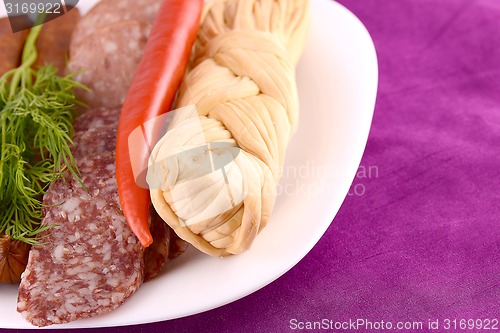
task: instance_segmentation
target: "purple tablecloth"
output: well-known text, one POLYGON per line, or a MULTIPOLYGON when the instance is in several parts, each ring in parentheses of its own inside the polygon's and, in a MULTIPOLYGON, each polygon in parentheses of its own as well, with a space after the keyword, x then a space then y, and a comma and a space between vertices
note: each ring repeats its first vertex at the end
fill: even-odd
MULTIPOLYGON (((333 223, 313 250, 294 268, 269 286, 241 300, 208 312, 172 321, 121 328, 101 329, 107 332, 287 332, 301 322, 323 320, 344 321, 366 319, 376 326, 378 322, 422 322, 425 329, 430 321, 439 320, 440 332, 466 332, 450 322, 450 330, 445 330, 446 319, 472 319, 500 318, 500 157, 500 0, 341 0, 343 4, 357 15, 372 35, 378 53, 380 78, 378 96, 372 127, 362 165, 365 171, 359 173, 348 196, 333 223)), ((361 325, 359 332, 375 331, 361 325)), ((407 332, 430 331, 414 329, 407 332)))

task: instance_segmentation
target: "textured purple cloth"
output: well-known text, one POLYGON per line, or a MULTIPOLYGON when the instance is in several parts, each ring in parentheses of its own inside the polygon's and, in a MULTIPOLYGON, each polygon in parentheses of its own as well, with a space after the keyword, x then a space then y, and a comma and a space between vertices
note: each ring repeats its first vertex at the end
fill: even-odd
MULTIPOLYGON (((101 330, 110 332, 289 332, 291 319, 310 321, 326 318, 339 321, 360 318, 376 321, 417 321, 440 320, 441 332, 444 319, 500 318, 500 157, 500 0, 341 0, 343 4, 357 15, 372 35, 378 53, 380 78, 378 95, 372 128, 362 164, 367 172, 354 179, 352 195, 348 196, 333 223, 315 248, 294 268, 272 284, 241 300, 205 313, 167 322, 101 330)), ((358 332, 371 332, 365 328, 358 332)))

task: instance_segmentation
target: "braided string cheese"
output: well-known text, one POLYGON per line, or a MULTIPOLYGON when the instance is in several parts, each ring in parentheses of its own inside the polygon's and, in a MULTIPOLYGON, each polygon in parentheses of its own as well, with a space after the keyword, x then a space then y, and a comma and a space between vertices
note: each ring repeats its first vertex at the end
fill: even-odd
POLYGON ((186 76, 179 92, 176 111, 167 133, 157 144, 152 152, 147 176, 153 205, 160 215, 175 231, 179 236, 207 254, 218 256, 241 253, 246 250, 268 221, 276 199, 276 189, 283 166, 285 151, 291 136, 297 127, 299 103, 295 81, 295 68, 307 37, 309 18, 309 5, 307 0, 215 0, 206 6, 196 43, 190 71, 186 76))

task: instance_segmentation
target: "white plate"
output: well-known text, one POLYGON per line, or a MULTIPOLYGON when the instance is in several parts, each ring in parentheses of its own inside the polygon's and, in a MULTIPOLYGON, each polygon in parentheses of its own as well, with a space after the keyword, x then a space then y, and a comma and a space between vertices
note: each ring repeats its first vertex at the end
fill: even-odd
MULTIPOLYGON (((55 328, 98 327, 127 325, 160 321, 187 316, 209 310, 239 299, 267 285, 289 270, 310 251, 327 229, 345 198, 359 165, 365 146, 370 127, 376 96, 378 77, 377 59, 373 43, 364 26, 354 15, 336 2, 328 0, 312 0, 312 24, 309 38, 297 71, 297 78, 301 102, 301 111, 299 128, 288 149, 284 175, 280 184, 278 200, 270 223, 257 239, 250 250, 244 254, 222 259, 209 257, 191 248, 183 255, 169 264, 167 269, 160 277, 143 285, 135 295, 117 310, 99 317, 77 321, 69 324, 52 326, 55 328)), ((17 289, 12 286, 0 285, 0 328, 32 328, 16 311, 17 289)), ((79 3, 79 8, 84 12, 97 1, 86 0, 79 3)))

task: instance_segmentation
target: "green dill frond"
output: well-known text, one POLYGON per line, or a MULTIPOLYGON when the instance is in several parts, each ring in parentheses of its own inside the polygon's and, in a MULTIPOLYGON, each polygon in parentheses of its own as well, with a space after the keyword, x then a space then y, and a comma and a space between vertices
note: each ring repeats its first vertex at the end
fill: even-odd
POLYGON ((57 75, 57 70, 50 65, 34 70, 32 66, 37 56, 35 44, 40 29, 36 26, 29 34, 23 52, 23 61, 21 66, 6 73, 0 79, 0 233, 4 233, 15 239, 32 244, 39 242, 38 234, 52 226, 41 225, 43 214, 42 198, 50 183, 62 176, 64 171, 68 170, 72 176, 79 180, 79 173, 70 149, 72 145, 73 121, 76 114, 76 105, 82 104, 76 99, 74 92, 75 88, 87 89, 79 83, 73 80, 74 74, 62 77, 57 75))

